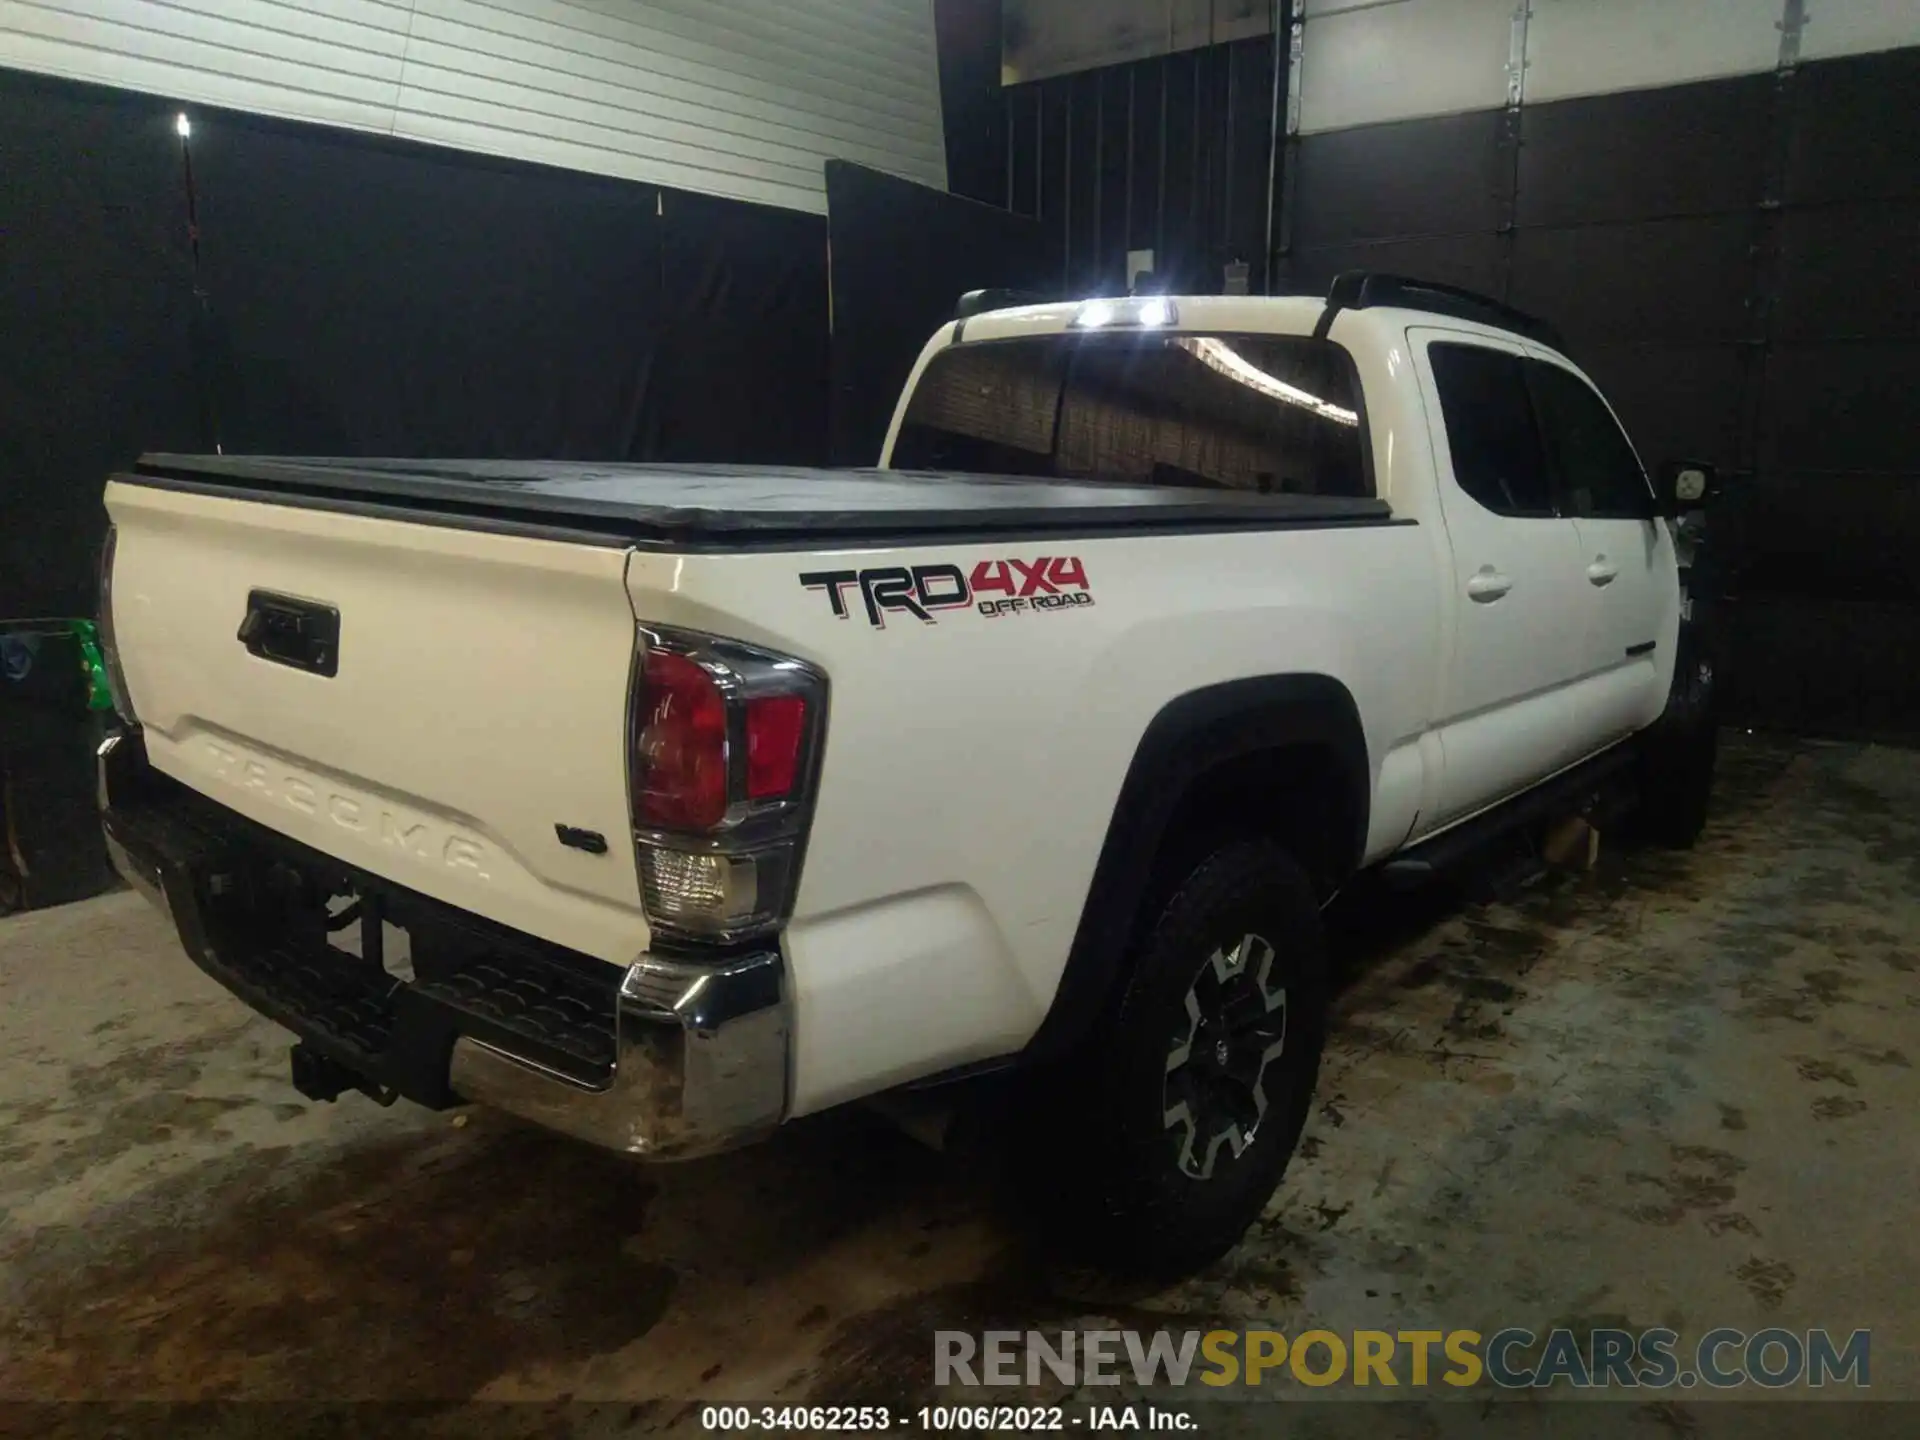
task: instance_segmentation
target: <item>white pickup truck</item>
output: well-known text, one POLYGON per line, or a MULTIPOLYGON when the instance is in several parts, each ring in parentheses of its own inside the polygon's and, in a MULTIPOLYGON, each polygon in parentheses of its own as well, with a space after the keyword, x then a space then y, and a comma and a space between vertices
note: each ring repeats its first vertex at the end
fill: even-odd
POLYGON ((634 1155, 672 1159, 737 1144, 826 1107, 1002 1068, 1016 1070, 1068 1229, 1104 1263, 1152 1270, 1201 1264, 1231 1247, 1277 1186, 1311 1103, 1328 988, 1321 907, 1365 870, 1416 880, 1480 845, 1638 781, 1652 828, 1684 844, 1701 826, 1712 761, 1711 665, 1687 655, 1672 519, 1705 498, 1704 466, 1644 470, 1606 403, 1538 323, 1476 296, 1379 276, 1346 276, 1323 298, 1146 297, 995 308, 975 296, 925 347, 876 471, 152 456, 110 481, 101 615, 123 731, 101 751, 103 822, 120 872, 169 910, 195 963, 295 1035, 294 1084, 323 1100, 351 1088, 439 1107, 478 1101, 634 1155))

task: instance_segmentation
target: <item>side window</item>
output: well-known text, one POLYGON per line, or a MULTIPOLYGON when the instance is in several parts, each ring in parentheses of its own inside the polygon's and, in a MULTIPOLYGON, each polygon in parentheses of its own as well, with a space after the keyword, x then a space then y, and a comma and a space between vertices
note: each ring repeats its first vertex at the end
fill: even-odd
POLYGON ((1521 517, 1551 517, 1555 513, 1545 457, 1536 425, 1521 356, 1469 344, 1435 343, 1429 347, 1429 357, 1438 390, 1455 477, 1462 489, 1482 506, 1498 514, 1521 517))
POLYGON ((1625 436, 1600 397, 1578 375, 1542 360, 1527 362, 1544 442, 1567 512, 1578 517, 1648 519, 1655 514, 1652 491, 1625 436))

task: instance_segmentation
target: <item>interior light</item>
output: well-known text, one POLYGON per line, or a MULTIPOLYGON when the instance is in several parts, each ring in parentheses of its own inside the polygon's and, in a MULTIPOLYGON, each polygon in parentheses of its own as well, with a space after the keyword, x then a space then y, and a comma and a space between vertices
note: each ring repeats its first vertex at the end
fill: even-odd
POLYGON ((1097 300, 1088 303, 1081 308, 1075 322, 1081 328, 1100 328, 1110 324, 1114 317, 1114 307, 1107 302, 1097 300))
POLYGON ((1172 308, 1169 302, 1161 297, 1154 297, 1143 302, 1138 309, 1139 324, 1148 327, 1161 327, 1171 323, 1173 316, 1172 308))
POLYGON ((191 137, 191 122, 186 112, 179 112, 176 117, 175 127, 178 135, 183 138, 191 137))

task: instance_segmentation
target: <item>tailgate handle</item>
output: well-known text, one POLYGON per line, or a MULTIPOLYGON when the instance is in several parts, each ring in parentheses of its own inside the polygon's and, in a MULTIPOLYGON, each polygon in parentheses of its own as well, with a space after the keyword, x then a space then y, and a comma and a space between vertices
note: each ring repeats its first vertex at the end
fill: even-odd
POLYGON ((333 606, 257 589, 249 592, 247 611, 236 636, 250 654, 265 660, 329 678, 338 673, 339 611, 333 606))

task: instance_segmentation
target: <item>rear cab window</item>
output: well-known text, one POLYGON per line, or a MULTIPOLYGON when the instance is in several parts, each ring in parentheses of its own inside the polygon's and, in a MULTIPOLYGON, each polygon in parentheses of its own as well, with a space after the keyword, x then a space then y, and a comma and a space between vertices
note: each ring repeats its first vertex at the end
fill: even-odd
POLYGON ((1374 493, 1359 383, 1349 354, 1332 342, 1274 335, 1107 332, 980 342, 947 348, 930 361, 912 395, 891 458, 892 468, 1030 475, 1087 481, 1367 498, 1374 493))

